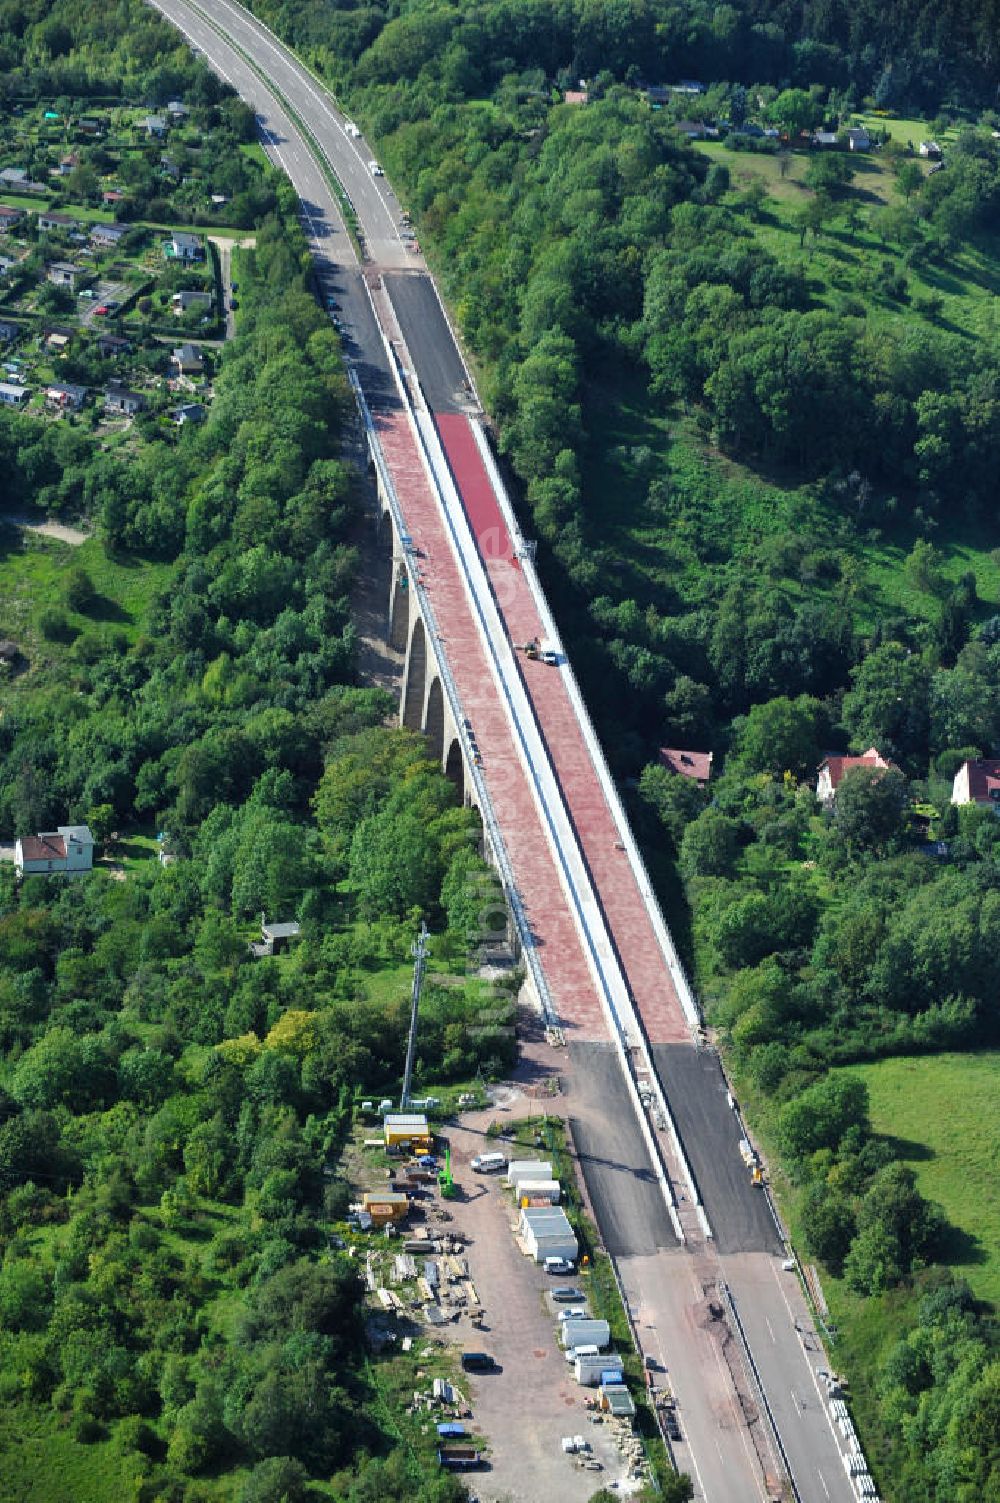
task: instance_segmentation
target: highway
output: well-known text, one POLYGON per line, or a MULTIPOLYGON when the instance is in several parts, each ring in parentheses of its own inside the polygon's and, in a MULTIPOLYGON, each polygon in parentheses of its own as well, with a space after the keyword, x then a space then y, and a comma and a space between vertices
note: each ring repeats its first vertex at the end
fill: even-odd
POLYGON ((255 110, 264 147, 297 188, 323 299, 335 301, 343 339, 395 474, 406 479, 406 525, 418 538, 465 713, 474 712, 493 792, 513 816, 505 830, 513 862, 535 894, 531 924, 546 941, 544 966, 560 979, 557 1008, 570 1036, 581 1157, 604 1238, 615 1251, 640 1330, 669 1363, 687 1438, 678 1455, 710 1503, 739 1503, 768 1496, 761 1475, 776 1471, 749 1440, 768 1451, 768 1428, 759 1414, 746 1425, 758 1374, 802 1500, 847 1503, 854 1497, 814 1374, 821 1361, 795 1275, 780 1272, 780 1245, 760 1192, 752 1191, 738 1155, 738 1134, 714 1056, 692 1047, 684 982, 612 790, 568 664, 555 671, 521 663, 512 650, 519 633, 550 620, 537 580, 516 560, 514 516, 491 499, 500 482, 475 454, 474 397, 463 361, 400 207, 385 179, 368 169, 375 153, 351 132, 331 99, 292 55, 232 0, 151 0, 255 110), (669 1132, 636 1137, 625 1156, 606 1151, 628 1119, 641 1118, 612 1049, 648 1066, 654 1088, 664 1085, 693 1174, 669 1132), (705 1290, 728 1286, 754 1356, 746 1365, 735 1341, 718 1342, 716 1316, 702 1318, 705 1290), (654 1182, 664 1168, 689 1240, 683 1248, 669 1234, 664 1199, 654 1182), (364 275, 342 217, 333 171, 355 212, 367 265, 364 275), (705 1241, 692 1210, 700 1191, 716 1239, 705 1241), (474 491, 489 517, 490 546, 476 519, 474 491), (413 367, 401 372, 390 348, 413 367))

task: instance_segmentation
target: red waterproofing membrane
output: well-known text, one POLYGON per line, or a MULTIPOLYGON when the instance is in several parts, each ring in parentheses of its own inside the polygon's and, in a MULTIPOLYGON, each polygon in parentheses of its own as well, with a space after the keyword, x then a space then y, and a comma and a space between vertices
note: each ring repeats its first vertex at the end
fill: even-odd
MULTIPOLYGON (((430 598, 466 719, 470 720, 483 760, 483 771, 552 998, 568 1038, 575 1041, 606 1041, 609 1035, 598 994, 523 764, 516 750, 507 713, 488 664, 485 648, 451 544, 437 497, 431 489, 411 427, 401 411, 373 411, 373 419, 419 561, 422 583, 430 598)), ((429 652, 428 671, 433 671, 429 652)))
MULTIPOLYGON (((520 656, 521 671, 633 997, 650 1043, 690 1042, 690 1031, 646 906, 605 797, 579 721, 559 669, 520 656)), ((454 477, 493 586, 494 593, 512 641, 519 645, 546 634, 533 595, 515 556, 512 541, 467 418, 460 414, 437 413, 434 418, 454 477)))

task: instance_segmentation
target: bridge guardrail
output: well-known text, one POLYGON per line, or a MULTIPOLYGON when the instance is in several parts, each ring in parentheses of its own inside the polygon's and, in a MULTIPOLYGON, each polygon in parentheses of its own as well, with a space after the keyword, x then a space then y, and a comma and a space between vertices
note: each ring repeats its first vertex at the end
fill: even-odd
MULTIPOLYGON (((555 1024, 558 1020, 531 931, 490 794, 466 731, 459 692, 446 657, 440 647, 441 638, 432 604, 415 570, 407 559, 407 572, 425 620, 435 660, 456 726, 462 739, 482 818, 512 913, 526 961, 547 1023, 555 1024)), ((349 368, 349 377, 365 427, 371 453, 399 536, 408 536, 402 510, 360 382, 354 370, 349 368)))

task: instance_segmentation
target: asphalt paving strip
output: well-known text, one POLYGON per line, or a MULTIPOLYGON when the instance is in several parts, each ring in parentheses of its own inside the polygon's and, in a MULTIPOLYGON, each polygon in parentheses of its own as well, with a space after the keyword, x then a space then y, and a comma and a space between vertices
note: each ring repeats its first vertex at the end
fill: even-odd
POLYGON ((735 1116, 727 1105, 727 1086, 717 1057, 712 1052, 684 1044, 653 1045, 654 1063, 699 1190, 720 1254, 757 1250, 782 1255, 782 1243, 762 1189, 753 1186, 739 1150, 740 1133, 735 1116))
POLYGON ((385 272, 383 281, 420 380, 425 399, 434 412, 461 413, 469 407, 470 395, 466 388, 466 370, 429 276, 425 273, 385 272))
POLYGON ((568 1052, 572 1066, 572 1095, 570 1124, 586 1186, 604 1243, 611 1257, 648 1256, 666 1248, 676 1248, 677 1243, 663 1197, 640 1130, 615 1047, 609 1043, 569 1043, 568 1052))

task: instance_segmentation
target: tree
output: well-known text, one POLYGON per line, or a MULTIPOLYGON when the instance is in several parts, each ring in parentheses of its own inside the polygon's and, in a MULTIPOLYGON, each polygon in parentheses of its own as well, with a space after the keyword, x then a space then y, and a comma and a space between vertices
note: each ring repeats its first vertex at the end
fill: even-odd
POLYGON ((884 851, 903 836, 909 795, 907 781, 898 770, 860 766, 848 769, 837 789, 835 808, 836 830, 850 848, 857 850, 884 851))
POLYGON ((298 1460, 285 1456, 272 1456, 257 1464, 240 1488, 237 1503, 305 1503, 308 1493, 309 1476, 306 1470, 298 1460))
POLYGON ((364 821, 358 826, 351 844, 348 875, 357 893, 360 915, 367 920, 385 917, 402 918, 415 908, 427 913, 438 896, 440 879, 438 855, 425 824, 413 813, 387 810, 364 821))
POLYGON ((901 159, 895 167, 895 177, 897 186, 907 203, 913 194, 920 189, 923 183, 924 175, 920 165, 915 161, 908 159, 901 159))
POLYGON ((768 772, 776 776, 787 771, 800 778, 813 772, 820 758, 820 739, 825 716, 820 701, 804 694, 794 700, 782 696, 753 707, 739 724, 736 741, 737 756, 742 766, 752 772, 768 772))
POLYGON ((795 216, 800 236, 800 245, 804 246, 806 234, 811 233, 815 239, 833 216, 834 206, 828 192, 818 191, 800 207, 795 216))
POLYGON ((116 818, 113 806, 109 803, 93 804, 87 811, 86 822, 97 844, 102 845, 106 842, 116 825, 116 818))
POLYGON ((64 597, 69 608, 80 613, 87 613, 97 601, 97 592, 86 570, 80 565, 73 565, 68 572, 64 589, 64 597))
POLYGON ((685 828, 704 811, 706 800, 705 790, 696 780, 671 771, 660 764, 651 764, 644 769, 640 779, 640 796, 653 809, 676 849, 680 844, 685 828))
POLYGON ((794 141, 802 132, 819 124, 822 117, 822 107, 805 89, 789 88, 782 90, 767 110, 767 117, 776 125, 782 128, 794 141))
POLYGON ((95 1039, 89 1038, 81 1042, 70 1028, 54 1027, 41 1037, 20 1059, 11 1078, 10 1089, 15 1099, 25 1107, 48 1108, 63 1105, 81 1111, 98 1102, 108 1089, 113 1078, 108 1058, 95 1039))
POLYGON ((812 190, 824 192, 835 198, 847 188, 853 180, 854 174, 849 158, 845 154, 824 153, 810 158, 805 174, 805 182, 812 190))
POLYGON ((856 1220, 850 1200, 822 1181, 816 1181, 808 1187, 802 1202, 800 1215, 810 1253, 821 1260, 838 1277, 856 1232, 856 1220))
POLYGON ((928 730, 928 695, 930 671, 920 657, 897 642, 887 642, 875 648, 851 674, 852 685, 843 702, 843 720, 856 748, 862 750, 875 745, 884 756, 904 756, 919 761, 926 757, 928 730))
POLYGON ((709 807, 685 829, 680 848, 680 866, 686 877, 725 876, 731 872, 737 855, 740 827, 737 821, 709 807))
POLYGON ((200 1385, 194 1398, 179 1410, 168 1444, 168 1461, 182 1472, 197 1473, 218 1456, 225 1442, 226 1434, 223 1423, 221 1394, 214 1383, 206 1381, 200 1385))
POLYGON ((494 871, 471 849, 464 848, 456 852, 445 874, 441 890, 441 902, 447 916, 449 929, 465 943, 471 945, 477 937, 485 941, 505 930, 507 914, 502 892, 494 871))
POLYGON ((866 1135, 869 1130, 868 1088, 861 1078, 846 1073, 828 1075, 808 1088, 782 1108, 777 1121, 782 1150, 795 1159, 803 1159, 819 1149, 828 1148, 836 1149, 849 1130, 856 1128, 866 1135))

